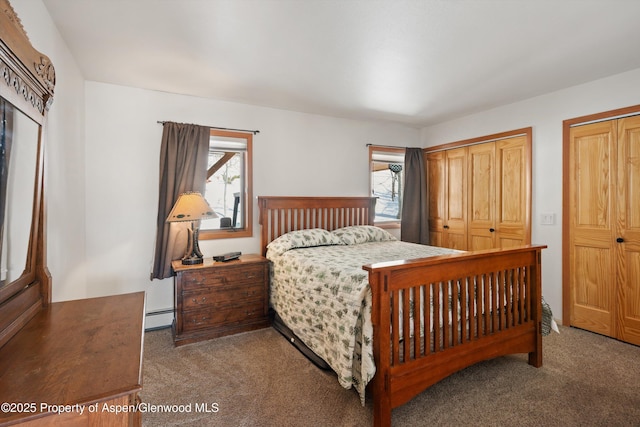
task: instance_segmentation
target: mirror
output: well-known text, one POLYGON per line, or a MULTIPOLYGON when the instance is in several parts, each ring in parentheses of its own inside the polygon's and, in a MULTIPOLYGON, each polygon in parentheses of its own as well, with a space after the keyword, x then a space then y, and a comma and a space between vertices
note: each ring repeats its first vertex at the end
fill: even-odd
POLYGON ((26 271, 30 270, 27 265, 33 221, 39 134, 39 125, 3 98, 0 98, 0 237, 0 287, 20 278, 26 271))
POLYGON ((44 205, 44 140, 47 112, 52 104, 55 85, 55 70, 49 58, 32 46, 20 21, 8 0, 0 0, 0 104, 0 348, 6 343, 40 311, 51 302, 51 276, 46 263, 46 211, 44 205))

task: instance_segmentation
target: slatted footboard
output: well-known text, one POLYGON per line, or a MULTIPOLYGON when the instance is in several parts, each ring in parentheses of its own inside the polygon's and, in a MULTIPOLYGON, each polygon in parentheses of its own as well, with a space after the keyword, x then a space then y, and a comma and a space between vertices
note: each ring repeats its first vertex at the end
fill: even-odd
POLYGON ((377 371, 373 380, 374 426, 388 426, 391 422, 391 410, 403 404, 425 389, 451 374, 480 361, 511 353, 529 353, 529 364, 539 368, 542 364, 541 306, 541 250, 546 246, 528 246, 511 249, 482 251, 415 260, 383 263, 364 266, 368 273, 373 296, 374 354, 377 371))

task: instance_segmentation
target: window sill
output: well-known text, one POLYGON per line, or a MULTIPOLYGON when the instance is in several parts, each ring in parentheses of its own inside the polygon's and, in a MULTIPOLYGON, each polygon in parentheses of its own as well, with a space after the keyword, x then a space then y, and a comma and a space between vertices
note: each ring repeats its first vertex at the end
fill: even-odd
POLYGON ((399 221, 392 221, 388 222, 374 222, 374 225, 383 229, 400 229, 401 227, 401 222, 399 221))
POLYGON ((227 239, 228 238, 253 237, 252 230, 242 229, 235 230, 231 229, 225 230, 200 230, 199 235, 199 240, 227 239))

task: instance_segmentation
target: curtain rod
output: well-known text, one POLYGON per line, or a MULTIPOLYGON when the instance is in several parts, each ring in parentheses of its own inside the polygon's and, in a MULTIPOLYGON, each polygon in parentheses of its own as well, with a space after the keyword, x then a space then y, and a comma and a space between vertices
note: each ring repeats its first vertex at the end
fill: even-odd
MULTIPOLYGON (((260 131, 258 130, 254 130, 238 129, 222 127, 210 126, 205 126, 212 129, 225 130, 232 131, 245 132, 255 134, 253 135, 260 133, 260 131)), ((164 124, 170 121, 157 121, 157 123, 165 125, 164 124)))
MULTIPOLYGON (((407 147, 397 146, 383 145, 368 143, 367 142, 366 147, 372 147, 370 146, 385 148, 404 149, 411 148, 415 148, 413 147, 407 147)), ((419 147, 414 147, 417 148, 421 148, 419 147)))

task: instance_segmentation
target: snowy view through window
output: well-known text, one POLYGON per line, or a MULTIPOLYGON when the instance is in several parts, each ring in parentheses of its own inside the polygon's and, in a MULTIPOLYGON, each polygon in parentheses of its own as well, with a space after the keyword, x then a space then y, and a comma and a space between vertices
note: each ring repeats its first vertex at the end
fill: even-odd
POLYGON ((232 229, 237 230, 245 228, 246 219, 244 218, 247 186, 246 182, 248 162, 247 157, 248 147, 247 138, 228 135, 224 135, 225 131, 217 131, 217 135, 212 135, 210 139, 207 167, 207 178, 205 192, 205 198, 218 217, 213 219, 203 220, 201 224, 201 230, 225 230, 232 229))
POLYGON ((402 162, 392 162, 374 160, 372 163, 372 196, 377 197, 375 223, 394 221, 399 221, 402 204, 402 196, 404 177, 402 162))
MULTIPOLYGON (((216 229, 221 228, 221 218, 226 218, 233 219, 236 200, 236 196, 241 195, 242 181, 242 174, 241 170, 242 162, 242 153, 237 153, 207 180, 205 197, 219 218, 208 220, 201 228, 216 229)), ((212 152, 209 156, 209 160, 208 169, 226 154, 223 152, 212 152)), ((242 227, 241 220, 241 215, 236 214, 236 224, 231 224, 234 228, 242 227)), ((239 210, 240 206, 235 208, 239 210)), ((239 198, 238 202, 242 202, 239 198)))

